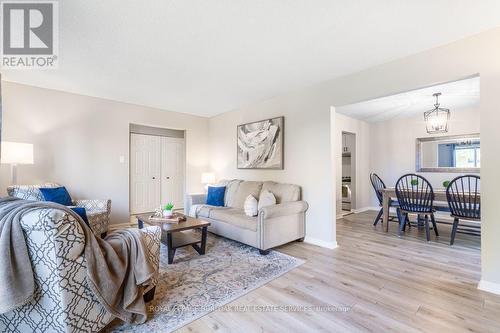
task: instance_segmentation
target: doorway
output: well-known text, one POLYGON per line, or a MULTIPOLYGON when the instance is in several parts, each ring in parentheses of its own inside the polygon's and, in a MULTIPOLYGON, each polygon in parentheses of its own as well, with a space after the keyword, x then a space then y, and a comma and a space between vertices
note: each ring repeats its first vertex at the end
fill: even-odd
POLYGON ((341 135, 342 149, 342 159, 341 190, 341 215, 350 214, 355 209, 356 185, 355 187, 356 179, 356 165, 355 161, 356 139, 356 135, 353 133, 342 131, 341 135))
POLYGON ((139 214, 153 212, 161 206, 171 202, 175 209, 182 209, 184 205, 185 183, 185 139, 184 131, 151 127, 131 124, 130 129, 130 167, 129 171, 130 181, 130 214, 139 214))

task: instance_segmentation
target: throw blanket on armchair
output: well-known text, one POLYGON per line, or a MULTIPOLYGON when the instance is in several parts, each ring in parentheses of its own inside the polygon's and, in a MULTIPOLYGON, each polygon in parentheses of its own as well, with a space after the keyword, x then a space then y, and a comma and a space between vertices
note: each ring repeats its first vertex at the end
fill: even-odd
POLYGON ((134 229, 121 230, 112 233, 104 240, 96 237, 90 229, 80 217, 70 209, 60 205, 48 202, 27 201, 9 197, 0 200, 0 313, 8 312, 32 299, 34 291, 34 281, 33 272, 24 234, 20 222, 24 214, 36 209, 45 208, 53 208, 63 210, 79 223, 85 234, 85 245, 84 254, 87 266, 87 283, 105 309, 117 317, 130 323, 142 323, 146 321, 147 317, 146 307, 143 298, 143 291, 155 273, 155 269, 149 261, 140 230, 134 229))

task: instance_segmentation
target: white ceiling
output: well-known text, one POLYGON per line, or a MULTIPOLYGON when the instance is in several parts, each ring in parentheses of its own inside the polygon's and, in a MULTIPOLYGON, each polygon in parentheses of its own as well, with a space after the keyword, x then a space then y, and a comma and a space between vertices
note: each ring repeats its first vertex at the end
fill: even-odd
POLYGON ((60 58, 59 69, 50 71, 12 70, 2 72, 5 80, 176 111, 206 116, 215 115, 296 89, 361 70, 453 41, 500 25, 500 0, 428 0, 412 1, 390 0, 272 0, 156 0, 142 1, 120 0, 86 0, 82 1, 59 1, 60 13, 60 58))
POLYGON ((419 114, 423 116, 423 113, 434 108, 435 100, 434 93, 442 92, 442 94, 439 98, 439 102, 443 108, 448 108, 452 112, 479 107, 480 97, 480 77, 475 77, 467 79, 428 87, 385 97, 339 107, 336 108, 336 112, 355 118, 370 122, 377 122, 397 118, 409 117, 419 114))

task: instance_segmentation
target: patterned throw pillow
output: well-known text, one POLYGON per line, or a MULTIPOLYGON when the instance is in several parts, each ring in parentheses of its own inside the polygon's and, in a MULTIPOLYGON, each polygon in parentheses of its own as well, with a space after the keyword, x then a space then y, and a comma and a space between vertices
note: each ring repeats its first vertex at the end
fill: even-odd
POLYGON ((258 210, 260 210, 262 208, 276 204, 276 199, 273 193, 272 193, 266 189, 261 191, 258 204, 258 210))
POLYGON ((244 203, 244 210, 246 215, 249 216, 253 217, 258 215, 258 203, 256 199, 251 195, 248 195, 244 203))

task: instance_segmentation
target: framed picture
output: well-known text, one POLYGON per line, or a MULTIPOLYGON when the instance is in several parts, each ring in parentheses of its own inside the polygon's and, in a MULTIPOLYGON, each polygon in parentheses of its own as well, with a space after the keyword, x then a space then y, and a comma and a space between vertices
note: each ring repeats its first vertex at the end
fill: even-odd
POLYGON ((275 118, 258 121, 237 126, 237 169, 284 169, 284 117, 277 117, 275 118))

